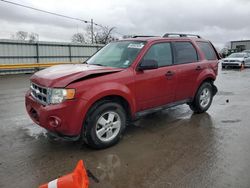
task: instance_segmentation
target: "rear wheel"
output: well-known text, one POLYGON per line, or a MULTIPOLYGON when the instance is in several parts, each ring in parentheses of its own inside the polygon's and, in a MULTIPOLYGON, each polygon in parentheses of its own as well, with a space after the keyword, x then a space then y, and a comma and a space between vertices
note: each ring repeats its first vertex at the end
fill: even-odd
POLYGON ((105 103, 95 105, 90 111, 89 118, 88 116, 84 126, 84 130, 83 135, 85 143, 89 146, 96 149, 100 149, 109 147, 117 143, 120 139, 123 132, 125 128, 126 120, 126 115, 125 111, 121 105, 117 103, 113 102, 103 102, 105 103))
POLYGON ((198 90, 192 103, 189 104, 190 108, 196 113, 202 113, 206 111, 207 111, 210 106, 212 102, 213 97, 212 84, 208 82, 206 82, 202 84, 198 90))

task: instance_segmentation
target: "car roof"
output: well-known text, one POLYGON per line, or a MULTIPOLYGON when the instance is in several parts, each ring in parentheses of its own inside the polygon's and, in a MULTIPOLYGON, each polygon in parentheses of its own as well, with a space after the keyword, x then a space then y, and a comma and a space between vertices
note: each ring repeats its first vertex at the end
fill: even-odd
POLYGON ((122 41, 142 41, 146 42, 161 41, 185 41, 183 40, 188 41, 186 40, 193 41, 200 41, 207 42, 209 41, 202 38, 190 37, 137 37, 135 38, 130 38, 119 40, 122 41))

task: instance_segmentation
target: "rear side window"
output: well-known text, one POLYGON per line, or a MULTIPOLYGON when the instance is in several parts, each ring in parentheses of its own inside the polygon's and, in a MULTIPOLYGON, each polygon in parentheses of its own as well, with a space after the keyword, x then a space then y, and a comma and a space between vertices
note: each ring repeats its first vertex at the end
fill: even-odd
POLYGON ((189 42, 174 42, 175 54, 175 63, 178 64, 182 64, 187 63, 196 62, 198 61, 198 57, 197 52, 193 45, 189 42))
POLYGON ((204 54, 206 59, 209 60, 215 60, 217 59, 216 54, 213 48, 210 43, 206 42, 197 42, 198 45, 204 54))
POLYGON ((146 54, 143 59, 146 60, 154 60, 158 62, 158 66, 160 67, 167 66, 172 64, 172 57, 171 44, 169 43, 160 43, 152 45, 146 54))

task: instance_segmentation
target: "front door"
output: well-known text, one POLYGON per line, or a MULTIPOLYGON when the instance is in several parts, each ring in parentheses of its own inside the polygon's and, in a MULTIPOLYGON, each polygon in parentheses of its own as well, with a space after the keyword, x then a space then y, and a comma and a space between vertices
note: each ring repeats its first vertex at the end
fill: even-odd
POLYGON ((136 100, 138 108, 137 111, 140 111, 160 106, 173 102, 175 94, 176 77, 175 73, 176 69, 172 65, 173 60, 172 53, 171 43, 167 42, 162 43, 157 43, 152 45, 146 53, 142 60, 154 60, 158 62, 158 68, 150 70, 138 71, 135 72, 135 82, 136 100))

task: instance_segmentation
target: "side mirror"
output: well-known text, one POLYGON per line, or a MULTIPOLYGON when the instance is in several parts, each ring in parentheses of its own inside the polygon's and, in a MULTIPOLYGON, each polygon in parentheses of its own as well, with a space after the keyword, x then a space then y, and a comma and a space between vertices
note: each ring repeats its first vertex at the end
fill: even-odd
POLYGON ((137 70, 141 71, 144 70, 157 69, 158 67, 158 62, 154 60, 142 60, 137 69, 137 70))

